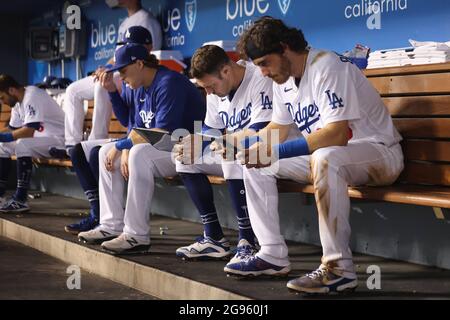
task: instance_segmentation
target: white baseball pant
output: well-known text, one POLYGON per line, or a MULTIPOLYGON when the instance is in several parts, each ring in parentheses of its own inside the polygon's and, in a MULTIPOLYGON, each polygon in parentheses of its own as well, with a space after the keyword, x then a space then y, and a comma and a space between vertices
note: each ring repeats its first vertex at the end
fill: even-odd
POLYGON ((25 138, 19 139, 13 142, 7 143, 0 143, 0 158, 9 158, 15 154, 18 158, 24 157, 45 158, 49 158, 51 157, 48 151, 51 147, 64 148, 64 138, 60 137, 35 137, 31 138, 25 138))
POLYGON ((244 169, 244 180, 247 193, 247 203, 252 227, 262 249, 256 255, 274 265, 284 266, 289 265, 288 250, 280 230, 278 207, 278 193, 276 179, 289 179, 302 183, 313 183, 319 218, 319 231, 323 251, 322 264, 331 266, 345 277, 356 278, 349 242, 351 230, 349 222, 350 206, 350 200, 348 194, 348 185, 354 186, 363 185, 390 185, 396 180, 403 168, 403 157, 401 148, 399 144, 389 147, 383 145, 364 142, 342 146, 328 147, 317 150, 310 156, 306 156, 284 159, 270 167, 259 169, 244 169))
POLYGON ((115 161, 113 172, 107 171, 104 165, 106 156, 111 149, 116 146, 113 142, 101 147, 99 156, 100 168, 99 183, 100 205, 100 224, 107 229, 124 233, 145 241, 150 240, 150 212, 152 199, 154 191, 154 177, 167 177, 176 175, 176 171, 171 152, 161 151, 148 144, 142 144, 136 145, 130 150, 129 161, 129 172, 128 191, 126 204, 123 199, 126 182, 120 171, 120 157, 115 161))
MULTIPOLYGON (((94 100, 94 104, 92 126, 89 140, 95 140, 108 138, 110 120, 112 115, 112 105, 107 91, 101 86, 99 82, 94 82, 93 76, 88 76, 73 83, 67 88, 64 100, 63 109, 65 113, 65 144, 74 146, 83 140, 83 131, 85 112, 83 104, 84 100, 94 100)), ((114 81, 118 89, 121 90, 121 81, 119 73, 114 73, 114 81)))

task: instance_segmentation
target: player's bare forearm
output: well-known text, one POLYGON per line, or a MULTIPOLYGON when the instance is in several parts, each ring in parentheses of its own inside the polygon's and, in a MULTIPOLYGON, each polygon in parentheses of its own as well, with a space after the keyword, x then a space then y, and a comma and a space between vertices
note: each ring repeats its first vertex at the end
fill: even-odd
POLYGON ((23 138, 31 138, 34 136, 35 128, 23 127, 12 131, 12 133, 14 140, 17 140, 23 138))
POLYGON ((260 130, 257 134, 261 141, 264 141, 266 145, 270 147, 271 143, 278 144, 283 142, 287 139, 291 125, 284 125, 278 124, 274 122, 270 122, 264 129, 260 130), (275 139, 275 141, 272 140, 275 139))
POLYGON ((306 137, 310 153, 312 153, 316 150, 327 147, 334 146, 346 146, 348 142, 349 138, 349 132, 348 121, 340 121, 338 122, 330 123, 320 130, 316 131, 312 133, 306 137))

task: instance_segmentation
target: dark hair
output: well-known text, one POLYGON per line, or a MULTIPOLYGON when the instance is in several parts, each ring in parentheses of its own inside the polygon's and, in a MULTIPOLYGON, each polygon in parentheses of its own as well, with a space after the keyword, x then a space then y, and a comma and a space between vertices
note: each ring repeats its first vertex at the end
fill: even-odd
POLYGON ((0 77, 0 91, 5 92, 7 92, 9 88, 20 88, 21 86, 14 78, 10 76, 5 74, 1 74, 0 77))
POLYGON ((290 50, 297 52, 302 52, 307 48, 308 44, 304 37, 303 33, 300 29, 290 28, 284 24, 282 20, 273 18, 269 16, 265 16, 256 21, 240 38, 237 46, 239 54, 245 59, 257 59, 267 54, 284 52, 281 44, 286 44, 290 50))
POLYGON ((159 61, 155 55, 151 54, 150 53, 149 59, 145 60, 144 61, 144 65, 149 68, 154 68, 154 69, 158 68, 159 65, 159 61))
POLYGON ((223 49, 218 46, 214 45, 206 45, 196 50, 192 58, 191 62, 191 66, 190 73, 191 77, 198 79, 203 77, 207 74, 219 74, 223 66, 230 63, 231 60, 227 54, 223 49))

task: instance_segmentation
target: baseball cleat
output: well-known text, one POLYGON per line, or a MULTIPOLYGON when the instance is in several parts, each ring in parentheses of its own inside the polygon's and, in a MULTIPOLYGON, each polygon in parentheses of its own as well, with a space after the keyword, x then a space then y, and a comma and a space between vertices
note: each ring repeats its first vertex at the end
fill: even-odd
POLYGON ((273 277, 283 277, 288 275, 291 270, 290 265, 284 266, 278 266, 267 262, 256 256, 250 256, 237 263, 229 263, 225 266, 224 270, 228 275, 242 277, 270 276, 273 277))
POLYGON ((62 160, 69 160, 70 158, 69 154, 68 154, 66 149, 60 149, 55 147, 51 147, 48 151, 51 157, 62 160))
POLYGON ((205 236, 201 236, 196 239, 196 242, 190 245, 185 247, 181 247, 176 250, 176 256, 186 260, 195 259, 203 259, 207 260, 212 259, 224 259, 230 256, 231 252, 229 242, 224 238, 218 241, 214 240, 209 237, 205 236))
POLYGON ((350 291, 354 291, 358 285, 358 282, 356 278, 347 278, 336 274, 327 268, 321 266, 316 270, 301 277, 291 280, 287 284, 287 288, 300 292, 312 294, 323 294, 345 292, 350 291))
POLYGON ((135 237, 122 233, 120 236, 112 240, 103 242, 101 246, 103 250, 111 254, 117 255, 134 254, 144 254, 149 253, 150 249, 150 240, 145 241, 136 239, 135 237))
POLYGON ((0 212, 3 213, 17 213, 26 212, 30 210, 30 209, 27 203, 19 201, 13 198, 9 199, 11 200, 6 201, 2 207, 0 208, 0 212))
POLYGON ((88 218, 83 219, 77 223, 75 223, 65 226, 65 231, 72 234, 77 235, 81 232, 83 232, 91 230, 95 228, 99 225, 99 221, 98 218, 92 216, 86 217, 88 218))
POLYGON ((83 243, 90 244, 99 244, 109 240, 111 240, 119 236, 121 232, 115 232, 110 230, 106 230, 105 228, 100 225, 94 229, 84 232, 80 232, 78 235, 78 240, 83 243))
POLYGON ((257 251, 256 247, 252 246, 246 239, 241 239, 238 244, 235 255, 233 257, 228 264, 233 264, 238 263, 245 260, 249 257, 254 256, 257 252, 257 251))

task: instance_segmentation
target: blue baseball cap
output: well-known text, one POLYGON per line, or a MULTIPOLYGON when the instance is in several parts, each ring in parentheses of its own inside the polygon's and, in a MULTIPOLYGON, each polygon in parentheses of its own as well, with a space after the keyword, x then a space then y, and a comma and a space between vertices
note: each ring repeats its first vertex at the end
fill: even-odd
POLYGON ((123 45, 129 43, 141 44, 143 45, 148 44, 152 44, 152 38, 151 34, 148 29, 145 28, 141 26, 133 26, 129 28, 128 28, 124 36, 124 37, 123 41, 117 43, 117 45, 123 45))
POLYGON ((114 72, 119 70, 129 65, 134 63, 139 60, 143 60, 146 61, 150 60, 150 54, 148 50, 142 45, 130 43, 125 45, 118 47, 115 52, 115 63, 111 68, 106 71, 109 72, 114 72))

